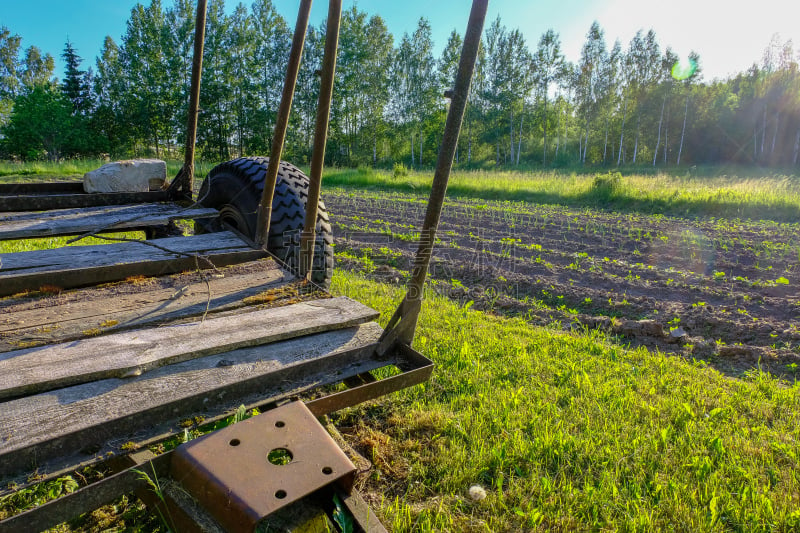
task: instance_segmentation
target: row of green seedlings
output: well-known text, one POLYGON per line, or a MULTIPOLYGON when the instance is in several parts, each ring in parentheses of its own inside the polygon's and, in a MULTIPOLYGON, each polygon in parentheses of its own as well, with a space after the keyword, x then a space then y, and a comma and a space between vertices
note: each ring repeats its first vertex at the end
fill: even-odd
MULTIPOLYGON (((608 307, 598 307, 589 296, 573 307, 564 301, 564 295, 552 295, 548 290, 542 290, 540 299, 528 300, 529 296, 525 296, 521 303, 539 308, 551 308, 567 314, 575 315, 581 312, 598 311, 607 316, 620 316, 617 310, 630 305, 625 295, 620 299, 615 300, 611 295, 608 300, 608 307)), ((376 268, 376 263, 398 266, 397 260, 401 253, 386 247, 381 247, 376 253, 370 248, 362 249, 360 256, 348 254, 349 258, 361 263, 362 269, 368 272, 373 272, 376 268)), ((501 292, 493 287, 481 288, 480 293, 483 299, 489 302, 488 309, 493 309, 496 302, 501 292)), ((461 295, 461 299, 474 292, 457 279, 451 279, 450 285, 454 290, 447 296, 461 295)), ((584 259, 589 259, 588 254, 578 253, 574 262, 568 268, 577 268, 576 263, 584 259)), ((625 279, 629 281, 639 280, 640 276, 629 272, 625 279)), ((634 268, 653 270, 654 266, 637 263, 634 268)), ((508 281, 502 276, 498 276, 497 280, 501 287, 508 281)), ((670 277, 666 282, 667 286, 676 282, 670 277)), ((776 283, 789 283, 784 279, 778 279, 776 283)), ((619 262, 604 257, 605 262, 619 262)), ((751 298, 747 295, 742 295, 745 302, 751 298)), ((597 265, 592 261, 592 269, 596 269, 597 265)), ((694 305, 704 305, 703 301, 694 305)), ((717 273, 716 278, 724 277, 717 273)), ((689 287, 685 282, 680 284, 689 287)))
MULTIPOLYGON (((518 225, 544 229, 549 225, 554 228, 571 232, 577 231, 600 236, 616 235, 635 242, 651 242, 656 238, 666 243, 669 239, 669 235, 656 230, 642 229, 642 223, 661 223, 665 217, 658 215, 645 216, 629 214, 601 222, 592 222, 592 219, 607 219, 603 214, 589 210, 577 212, 539 206, 532 208, 527 204, 504 202, 497 205, 486 203, 460 203, 455 205, 458 219, 474 219, 488 214, 491 219, 501 221, 512 228, 518 225), (558 221, 548 222, 549 218, 557 215, 558 221)), ((757 258, 763 255, 767 259, 789 260, 800 259, 800 246, 797 242, 797 225, 767 221, 757 221, 713 219, 700 225, 708 227, 706 232, 702 226, 697 231, 683 230, 680 245, 690 245, 717 250, 730 251, 738 246, 744 249, 752 249, 757 258), (740 236, 742 230, 755 231, 764 236, 776 235, 786 237, 782 242, 768 239, 745 239, 740 236), (716 235, 712 238, 701 238, 700 233, 734 233, 724 237, 716 235)), ((384 212, 397 210, 397 200, 375 200, 369 205, 373 209, 380 209, 384 212)), ((685 225, 685 221, 676 220, 669 221, 676 225, 685 225)), ((422 207, 420 199, 420 212, 422 207)))
MULTIPOLYGON (((682 271, 673 267, 668 267, 665 274, 660 273, 655 265, 646 265, 641 262, 629 263, 620 259, 610 259, 606 256, 602 261, 628 270, 626 276, 620 276, 611 272, 605 272, 600 261, 592 258, 585 252, 572 253, 549 249, 543 249, 542 245, 536 243, 524 244, 520 238, 504 237, 499 240, 501 250, 500 254, 483 249, 483 253, 505 259, 519 256, 513 250, 517 248, 527 251, 543 252, 570 261, 565 268, 577 271, 587 271, 608 276, 612 278, 620 278, 630 282, 660 283, 666 277, 665 285, 673 287, 679 286, 671 275, 676 274, 682 276, 684 282, 679 285, 688 288, 690 283, 701 285, 706 276, 687 271, 682 271), (655 273, 662 279, 647 279, 640 276, 643 271, 655 273), (588 270, 584 265, 588 263, 588 270), (634 270, 641 271, 634 274, 634 270)), ((389 237, 403 241, 412 242, 418 238, 418 233, 396 232, 392 226, 408 230, 415 228, 412 224, 391 223, 382 219, 369 220, 365 217, 355 215, 346 218, 361 222, 360 224, 343 224, 341 228, 351 232, 371 232, 375 229, 369 223, 381 225, 380 233, 389 237)), ((715 270, 709 278, 716 282, 735 282, 744 288, 754 288, 775 287, 789 284, 789 280, 783 276, 772 279, 751 280, 746 276, 729 276, 725 272, 715 270)), ((556 268, 554 264, 542 258, 541 254, 530 259, 534 262, 550 269, 556 268)), ((438 240, 438 244, 454 248, 461 248, 453 239, 438 240)), ((489 243, 494 241, 475 234, 470 231, 469 236, 472 241, 489 243)), ((686 232, 683 237, 691 244, 696 237, 692 232, 686 232)), ((698 260, 702 257, 692 248, 690 260, 698 260)), ((443 234, 449 237, 457 237, 456 231, 448 230, 443 234)), ((763 270, 772 271, 772 265, 763 270)), ((634 256, 642 253, 635 250, 634 256)))
MULTIPOLYGON (((502 275, 498 275, 495 279, 497 286, 468 287, 460 280, 453 278, 449 280, 433 279, 430 284, 439 287, 438 292, 450 297, 456 296, 458 300, 473 299, 475 294, 479 294, 489 310, 494 310, 496 304, 501 296, 514 298, 522 304, 542 310, 557 311, 570 315, 574 315, 592 310, 596 311, 601 308, 588 296, 579 302, 569 302, 564 295, 551 294, 551 290, 558 290, 551 284, 550 290, 542 289, 538 298, 527 294, 512 294, 517 291, 509 290, 508 279, 502 275)), ((345 250, 339 247, 336 252, 338 257, 345 258, 357 263, 364 272, 373 273, 379 264, 387 264, 393 267, 399 266, 399 259, 402 253, 384 246, 375 250, 368 247, 357 250, 345 250)), ((608 299, 609 308, 602 307, 603 315, 618 316, 616 309, 630 305, 625 295, 619 300, 615 300, 612 294, 608 299)), ((532 261, 541 264, 547 268, 555 268, 555 266, 538 257, 532 261)), ((496 259, 503 259, 511 256, 484 251, 484 253, 492 255, 496 259)), ((399 269, 398 273, 407 277, 408 273, 399 269)), ((541 283, 541 280, 535 279, 534 283, 541 283)), ((439 244, 456 245, 448 242, 439 244)), ((571 280, 572 285, 578 282, 571 280)))
MULTIPOLYGON (((572 253, 544 248, 538 243, 523 244, 519 238, 505 237, 499 240, 501 249, 499 253, 484 249, 480 253, 500 259, 526 260, 523 256, 516 253, 515 249, 540 253, 534 257, 530 255, 530 261, 552 270, 557 266, 542 257, 542 253, 560 257, 566 268, 577 271, 586 271, 632 282, 658 283, 663 280, 653 279, 647 280, 633 270, 658 272, 654 265, 645 265, 640 262, 630 264, 622 260, 604 257, 602 262, 591 257, 585 252, 572 253), (604 272, 603 263, 615 265, 628 271, 627 275, 620 276, 611 272, 604 272)), ((403 241, 412 242, 419 236, 415 233, 396 233, 386 221, 378 220, 374 223, 382 223, 380 234, 403 241)), ((339 229, 348 232, 374 232, 375 228, 371 227, 363 216, 347 217, 367 223, 358 224, 340 224, 339 229)), ((444 233, 444 239, 437 239, 437 244, 457 249, 467 249, 447 237, 456 237, 455 232, 449 230, 444 233)), ((683 275, 684 286, 689 286, 684 282, 692 277, 698 282, 704 279, 689 272, 682 272, 670 267, 666 272, 683 275)), ((363 265, 369 273, 375 268, 372 260, 368 257, 355 258, 369 264, 363 265)), ((767 287, 789 282, 784 277, 780 279, 761 283, 767 287)), ((476 242, 495 242, 470 232, 469 237, 476 242)), ((392 253, 388 247, 382 247, 380 256, 388 256, 392 253)), ((715 273, 714 277, 715 281, 723 281, 725 277, 724 273, 715 273)), ((675 285, 675 280, 670 276, 665 282, 667 286, 675 285)), ((737 276, 735 280, 747 282, 745 279, 737 276)), ((405 229, 413 226, 400 224, 405 229)))
MULTIPOLYGON (((781 335, 773 331, 768 336, 775 340, 767 345, 774 350, 781 350, 792 351, 800 354, 800 342, 794 343, 789 340, 785 340, 781 341, 777 340, 781 335)), ((670 332, 678 329, 681 325, 681 317, 675 317, 667 322, 670 332)), ((786 372, 792 375, 797 374, 800 367, 797 363, 789 363, 785 365, 786 372)), ((735 312, 751 320, 755 323, 761 319, 751 316, 747 310, 743 308, 737 308, 735 312)), ((731 310, 727 309, 723 306, 717 306, 714 313, 724 316, 731 314, 731 310)), ((692 309, 705 307, 707 303, 699 300, 691 305, 692 309)), ((800 330, 796 325, 791 325, 789 329, 791 334, 797 334, 800 330)), ((723 339, 719 338, 715 340, 716 346, 724 346, 727 344, 723 339)), ((743 342, 735 342, 731 345, 738 346, 743 346, 743 342)))
MULTIPOLYGON (((635 227, 629 223, 625 224, 627 241, 638 243, 650 243, 656 237, 663 241, 667 241, 669 237, 663 234, 654 236, 650 231, 635 227)), ((566 220, 566 229, 571 235, 575 230, 601 236, 605 236, 607 232, 604 226, 595 224, 590 230, 590 224, 583 226, 581 220, 578 216, 566 220)), ((513 217, 509 218, 509 211, 491 210, 501 212, 507 224, 503 225, 509 229, 515 229, 517 220, 513 217)), ((465 218, 469 219, 470 211, 466 210, 458 209, 456 213, 450 216, 455 220, 461 220, 465 218)), ((387 221, 381 219, 372 221, 376 224, 393 224, 403 227, 412 227, 399 222, 387 221)), ((365 217, 361 217, 357 215, 352 215, 353 220, 369 220, 365 217)), ((448 226, 453 227, 459 227, 459 223, 448 221, 448 226)), ((617 251, 623 252, 622 243, 617 251)), ((632 253, 640 253, 636 247, 632 253)), ((474 226, 474 224, 465 224, 468 226, 474 226)), ((476 206, 479 208, 486 206, 476 206)))

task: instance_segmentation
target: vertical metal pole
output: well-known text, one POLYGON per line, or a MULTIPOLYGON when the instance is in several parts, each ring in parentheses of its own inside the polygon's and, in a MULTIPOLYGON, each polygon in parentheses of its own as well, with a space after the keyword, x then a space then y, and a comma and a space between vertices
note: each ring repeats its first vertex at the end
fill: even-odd
POLYGON ((191 77, 189 109, 188 110, 184 163, 182 168, 172 185, 174 187, 179 189, 182 195, 191 198, 194 181, 194 164, 197 127, 202 69, 207 7, 207 0, 198 0, 196 16, 192 70, 191 77))
POLYGON ((299 261, 299 274, 301 278, 307 277, 312 270, 314 254, 315 230, 317 216, 329 121, 333 92, 342 6, 342 0, 330 0, 327 24, 326 39, 323 61, 321 82, 316 121, 314 141, 310 171, 310 179, 303 232, 301 235, 299 261))
POLYGON ((488 5, 488 0, 474 0, 464 41, 450 107, 448 114, 442 144, 439 152, 430 196, 422 229, 420 233, 420 241, 411 273, 412 277, 409 283, 406 295, 387 326, 377 350, 379 355, 383 355, 398 341, 410 345, 413 339, 422 299, 425 280, 431 257, 441 212, 466 106, 488 5))
POLYGON ((271 217, 273 196, 276 183, 278 170, 281 159, 296 84, 302 57, 312 0, 302 0, 298 14, 289 61, 287 68, 283 91, 276 122, 269 162, 267 168, 262 196, 257 212, 257 220, 255 240, 258 245, 265 248, 267 244, 271 217))

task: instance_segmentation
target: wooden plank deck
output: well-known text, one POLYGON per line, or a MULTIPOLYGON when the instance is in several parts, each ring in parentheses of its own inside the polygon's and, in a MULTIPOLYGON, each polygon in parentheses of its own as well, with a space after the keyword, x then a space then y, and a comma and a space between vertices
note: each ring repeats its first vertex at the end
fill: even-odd
POLYGON ((332 383, 384 366, 387 362, 376 360, 373 356, 382 328, 371 322, 357 326, 204 357, 162 367, 139 376, 101 380, 0 403, 0 479, 3 489, 14 475, 33 471, 52 472, 65 457, 70 467, 99 460, 108 452, 119 453, 127 440, 142 442, 164 433, 177 432, 181 420, 194 414, 213 416, 240 405, 280 399, 328 383, 332 383))
POLYGON ((0 189, 0 212, 39 211, 54 209, 84 208, 96 206, 119 205, 154 202, 167 202, 171 200, 169 192, 164 190, 132 193, 87 193, 75 190, 63 192, 43 193, 29 193, 21 194, 4 192, 13 190, 15 184, 8 184, 12 186, 0 189))
POLYGON ((110 230, 118 230, 165 225, 174 220, 213 217, 219 213, 214 209, 202 208, 182 208, 175 204, 139 204, 137 205, 107 206, 77 209, 63 209, 40 212, 25 212, 0 214, 0 240, 20 239, 64 235, 75 235, 91 232, 103 228, 110 230))
POLYGON ((377 312, 346 297, 339 297, 299 303, 282 307, 260 310, 253 310, 192 323, 129 331, 60 344, 14 351, 0 355, 0 399, 41 392, 102 379, 136 376, 162 366, 246 347, 270 343, 311 334, 354 326, 377 318, 377 312))
POLYGON ((111 285, 74 290, 37 298, 7 298, 0 301, 0 353, 21 348, 75 340, 91 334, 106 333, 151 325, 162 325, 171 321, 196 319, 204 315, 210 317, 244 307, 254 301, 262 305, 278 306, 297 299, 297 281, 292 274, 278 267, 270 258, 222 268, 214 274, 192 272, 152 278, 140 278, 111 285))
MULTIPOLYGON (((299 279, 231 231, 193 236, 0 254, 0 497, 30 484, 100 463, 109 468, 108 460, 157 443, 184 431, 188 423, 221 420, 240 405, 266 407, 310 392, 331 394, 330 386, 398 362, 375 355, 381 331, 375 311, 348 298, 308 292, 299 279)), ((214 217, 217 210, 182 210, 174 205, 126 205, 39 212, 0 213, 0 240, 35 238, 166 225, 175 220, 214 217)))
POLYGON ((82 179, 81 180, 54 182, 43 182, 37 181, 6 183, 0 183, 0 196, 40 195, 49 194, 85 194, 82 179))
POLYGON ((10 295, 48 285, 64 288, 117 281, 136 275, 159 275, 213 266, 220 266, 265 257, 267 252, 252 249, 232 232, 220 232, 186 237, 175 237, 142 242, 125 242, 105 245, 75 246, 46 250, 0 254, 0 296, 10 295))

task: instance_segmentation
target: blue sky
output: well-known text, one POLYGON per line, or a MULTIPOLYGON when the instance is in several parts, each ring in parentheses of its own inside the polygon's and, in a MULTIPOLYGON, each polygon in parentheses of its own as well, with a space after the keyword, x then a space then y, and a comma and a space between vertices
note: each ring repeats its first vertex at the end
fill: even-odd
MULTIPOLYGON (((784 41, 792 37, 796 50, 800 50, 800 0, 762 0, 746 3, 727 0, 561 0, 550 2, 531 0, 489 0, 489 22, 498 16, 507 27, 521 29, 533 51, 543 31, 551 28, 559 33, 568 59, 576 61, 592 21, 597 20, 605 31, 608 44, 619 38, 625 47, 638 28, 654 28, 662 46, 669 45, 684 57, 693 49, 700 53, 705 80, 721 77, 745 69, 755 61, 759 61, 773 34, 778 32, 784 41)), ((137 0, 0 0, 0 24, 23 38, 23 48, 35 45, 57 58, 57 75, 62 73, 61 52, 68 37, 84 60, 83 67, 92 66, 107 34, 119 42, 131 9, 137 0)), ((431 23, 438 52, 454 28, 463 34, 471 2, 464 0, 344 0, 345 9, 356 4, 361 10, 382 16, 397 40, 405 32, 413 32, 419 18, 424 15, 431 23)), ((293 27, 299 4, 298 0, 273 0, 277 8, 293 27)), ((315 0, 311 22, 319 26, 327 10, 327 1, 315 0)), ((237 1, 227 0, 227 7, 231 10, 237 1)), ((162 0, 165 5, 170 5, 172 0, 162 0)))

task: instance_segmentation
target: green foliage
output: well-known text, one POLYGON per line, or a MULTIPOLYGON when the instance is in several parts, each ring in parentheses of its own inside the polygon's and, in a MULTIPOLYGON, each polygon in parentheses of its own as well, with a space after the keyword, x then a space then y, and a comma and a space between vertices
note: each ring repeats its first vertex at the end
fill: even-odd
POLYGON ((21 41, 20 35, 12 35, 9 29, 5 26, 0 26, 0 102, 13 100, 19 94, 19 52, 21 41))
POLYGON ((594 178, 591 185, 591 194, 595 196, 602 201, 607 201, 611 199, 621 191, 622 185, 622 175, 618 172, 609 172, 605 174, 597 174, 594 178))
MULTIPOLYGON (((21 44, 22 38, 18 35, 12 35, 7 27, 1 25, 0 30, 0 158, 5 158, 11 155, 8 143, 2 139, 3 129, 7 126, 13 111, 15 100, 38 86, 49 85, 54 70, 54 59, 48 54, 42 55, 39 48, 32 46, 26 49, 22 58, 20 58, 21 44)), ((39 148, 25 146, 22 150, 23 154, 31 151, 35 153, 39 148)))
POLYGON ((155 494, 159 501, 161 507, 156 509, 159 517, 162 523, 167 529, 167 531, 174 531, 175 529, 174 525, 168 511, 167 503, 157 475, 156 476, 155 467, 151 465, 153 474, 152 478, 148 473, 138 469, 132 469, 133 472, 138 474, 140 480, 145 482, 149 490, 155 494), (167 515, 165 516, 160 509, 167 509, 167 515))
POLYGON ((47 159, 52 161, 60 159, 74 138, 71 102, 57 89, 51 86, 42 85, 34 88, 28 93, 18 96, 15 101, 13 110, 8 124, 2 131, 6 138, 3 141, 6 150, 25 160, 47 159))
POLYGON ((61 86, 62 91, 72 104, 73 114, 79 115, 83 115, 90 111, 92 107, 91 80, 87 75, 87 71, 78 70, 83 60, 79 56, 69 40, 67 40, 62 56, 65 63, 65 76, 61 86))
MULTIPOLYGON (((607 43, 603 28, 593 22, 579 56, 572 64, 564 57, 558 32, 549 28, 533 48, 518 29, 507 27, 500 18, 486 25, 455 160, 466 168, 521 167, 611 167, 666 168, 683 165, 730 163, 797 169, 800 159, 800 73, 791 42, 772 41, 765 53, 763 63, 724 81, 702 82, 697 53, 681 59, 651 31, 640 30, 627 45, 607 43)), ((410 168, 430 168, 435 161, 448 106, 442 92, 452 88, 463 38, 452 31, 438 59, 433 56, 432 27, 423 17, 411 34, 392 36, 382 18, 354 7, 343 12, 329 134, 328 164, 351 166, 366 164, 388 168, 400 160, 410 168)), ((65 48, 66 75, 61 86, 84 121, 63 126, 73 131, 80 129, 64 155, 112 154, 179 158, 184 143, 191 66, 194 2, 179 0, 170 4, 158 1, 132 7, 120 44, 107 37, 96 65, 96 77, 80 69, 81 59, 69 42, 65 48)), ((209 3, 197 148, 208 158, 223 160, 270 151, 292 31, 271 0, 257 0, 248 8, 244 3, 227 10, 223 1, 209 3)), ((319 84, 316 74, 322 60, 325 26, 309 28, 284 155, 292 162, 307 163, 311 153, 319 84)), ((20 59, 21 38, 3 27, 0 33, 0 127, 8 120, 14 99, 38 85, 53 83, 53 59, 31 46, 20 59)), ((29 147, 4 156, 40 151, 38 147, 29 147)))
POLYGON ((24 160, 46 159, 55 161, 80 154, 88 155, 102 152, 105 144, 94 134, 90 113, 92 109, 91 78, 88 72, 78 70, 81 59, 68 40, 63 56, 67 65, 66 77, 59 90, 54 84, 49 82, 53 69, 53 58, 48 55, 42 57, 37 47, 27 49, 24 63, 25 67, 19 74, 23 89, 14 100, 6 126, 1 131, 6 137, 3 141, 3 151, 24 160))
POLYGON ((79 486, 72 476, 64 476, 53 480, 37 484, 25 489, 19 490, 9 495, 0 497, 0 519, 10 515, 36 507, 65 494, 70 494, 79 488, 79 486))
POLYGON ((402 162, 394 163, 392 175, 395 179, 400 178, 404 178, 408 176, 408 170, 406 166, 402 162))
POLYGON ((352 533, 355 531, 354 526, 355 521, 340 499, 338 494, 334 494, 333 500, 334 504, 333 519, 338 528, 341 533, 352 533))

